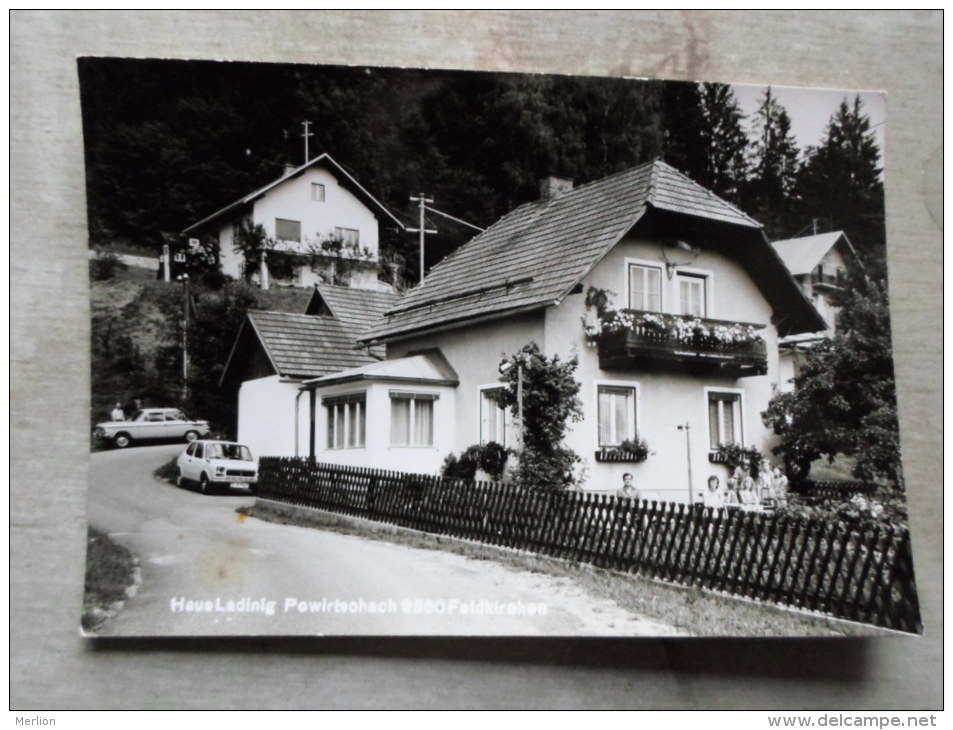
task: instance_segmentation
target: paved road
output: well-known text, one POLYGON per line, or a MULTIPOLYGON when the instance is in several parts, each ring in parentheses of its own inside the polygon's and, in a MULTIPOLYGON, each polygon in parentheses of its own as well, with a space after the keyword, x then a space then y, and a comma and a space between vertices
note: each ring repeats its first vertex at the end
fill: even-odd
POLYGON ((141 560, 142 583, 134 597, 97 632, 103 636, 236 635, 617 635, 657 635, 674 633, 670 627, 630 614, 612 602, 589 598, 572 580, 514 570, 489 561, 479 561, 436 550, 424 550, 313 529, 274 524, 236 514, 236 507, 253 503, 254 497, 240 494, 205 496, 155 480, 151 471, 182 451, 181 445, 115 449, 91 455, 89 521, 135 553, 141 560))

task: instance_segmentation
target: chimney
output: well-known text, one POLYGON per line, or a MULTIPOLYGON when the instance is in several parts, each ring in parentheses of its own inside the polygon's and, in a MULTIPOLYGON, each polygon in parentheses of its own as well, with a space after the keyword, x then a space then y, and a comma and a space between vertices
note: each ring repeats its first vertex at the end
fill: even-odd
POLYGON ((554 176, 547 176, 540 181, 540 200, 545 201, 553 199, 562 194, 573 190, 574 179, 554 176))

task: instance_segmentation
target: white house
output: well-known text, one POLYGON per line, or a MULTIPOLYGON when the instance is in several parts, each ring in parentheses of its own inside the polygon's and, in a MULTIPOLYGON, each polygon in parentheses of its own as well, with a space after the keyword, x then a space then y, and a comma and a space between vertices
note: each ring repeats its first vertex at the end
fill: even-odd
POLYGON ((791 380, 797 375, 804 349, 811 346, 835 333, 838 309, 831 296, 840 289, 850 261, 858 262, 857 253, 843 230, 803 237, 776 241, 772 245, 805 295, 809 298, 827 325, 820 331, 793 335, 783 338, 780 343, 781 354, 780 359, 779 388, 787 391, 793 387, 791 380))
POLYGON ((335 268, 347 267, 349 286, 365 289, 390 290, 377 279, 381 225, 404 229, 404 225, 364 188, 328 154, 322 154, 299 167, 287 167, 282 177, 260 188, 185 229, 182 234, 189 236, 214 235, 218 238, 220 263, 224 273, 237 279, 243 278, 245 263, 244 255, 235 249, 235 234, 241 222, 262 226, 273 247, 265 252, 265 262, 256 277, 264 289, 271 281, 266 257, 292 256, 291 277, 282 283, 298 286, 311 286, 317 283, 335 283, 335 268))
POLYGON ((659 160, 573 189, 569 181, 547 180, 540 200, 520 206, 434 267, 422 285, 410 291, 359 339, 366 344, 386 345, 387 362, 305 382, 315 417, 308 435, 308 452, 323 461, 436 473, 447 453, 490 440, 511 442, 514 419, 497 405, 500 360, 534 341, 546 356, 578 357, 584 420, 572 426, 566 444, 583 457, 584 489, 615 492, 625 471, 633 472, 644 497, 684 501, 697 499, 709 474, 725 475, 724 467, 710 461, 719 443, 743 443, 767 451, 773 438, 760 419, 778 379, 778 338, 824 328, 824 322, 787 271, 756 221, 659 160), (584 316, 593 330, 595 313, 585 305, 588 291, 610 292, 616 309, 626 311, 622 329, 593 338, 584 328, 584 316), (615 446, 638 436, 647 441, 651 455, 641 464, 605 460, 615 446), (338 438, 338 408, 348 408, 344 430, 368 434, 364 442, 338 438))
POLYGON ((293 456, 312 426, 307 401, 302 401, 300 387, 307 380, 380 361, 384 356, 384 348, 357 345, 356 338, 370 322, 399 300, 396 294, 325 285, 319 285, 315 290, 306 314, 262 311, 249 312, 239 331, 222 375, 221 384, 238 388, 238 422, 237 437, 257 455, 293 456))

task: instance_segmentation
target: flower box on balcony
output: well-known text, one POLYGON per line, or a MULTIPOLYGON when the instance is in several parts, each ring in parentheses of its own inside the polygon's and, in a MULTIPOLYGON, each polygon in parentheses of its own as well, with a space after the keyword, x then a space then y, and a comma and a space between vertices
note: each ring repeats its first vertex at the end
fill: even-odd
POLYGON ((706 372, 715 371, 739 377, 767 374, 767 357, 765 341, 757 331, 763 328, 758 325, 627 310, 612 313, 611 318, 587 333, 599 349, 600 369, 611 370, 645 367, 681 365, 690 371, 706 372))
POLYGON ((646 460, 647 455, 634 451, 629 451, 613 448, 606 448, 595 451, 595 461, 602 463, 608 462, 619 463, 639 463, 646 460))

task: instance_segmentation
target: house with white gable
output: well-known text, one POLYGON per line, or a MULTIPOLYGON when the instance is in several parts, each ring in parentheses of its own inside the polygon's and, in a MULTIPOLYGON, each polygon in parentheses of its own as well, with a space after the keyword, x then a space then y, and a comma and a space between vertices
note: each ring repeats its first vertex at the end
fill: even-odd
POLYGON ((185 229, 182 233, 187 236, 214 235, 218 240, 220 265, 224 273, 236 279, 244 278, 246 262, 243 253, 235 249, 236 235, 241 224, 262 226, 270 245, 255 277, 263 288, 268 288, 274 278, 270 273, 268 258, 286 257, 291 264, 281 267, 288 275, 282 283, 305 287, 320 283, 346 283, 335 269, 347 268, 346 284, 363 289, 389 290, 389 286, 378 281, 380 225, 404 230, 404 225, 326 152, 297 167, 288 166, 280 178, 254 191, 185 229))
POLYGON ((327 285, 317 285, 305 313, 296 313, 254 310, 248 313, 240 328, 220 380, 220 386, 237 389, 238 409, 237 439, 250 447, 255 455, 294 456, 310 431, 314 414, 302 398, 301 384, 308 380, 378 362, 385 357, 383 346, 358 345, 356 338, 385 311, 395 305, 399 298, 398 294, 327 285))
POLYGON ((545 180, 539 200, 522 205, 435 266, 423 284, 410 291, 360 337, 361 343, 386 347, 386 360, 305 381, 311 413, 306 454, 321 461, 436 474, 447 453, 492 440, 512 443, 513 417, 497 405, 500 361, 534 341, 546 356, 577 357, 584 419, 572 425, 566 444, 584 458, 585 490, 615 492, 624 472, 633 472, 645 498, 694 502, 710 474, 727 475, 723 464, 713 463, 719 444, 738 443, 768 451, 773 436, 760 420, 778 380, 780 338, 821 329, 825 324, 767 240, 759 223, 660 160, 574 188, 566 180, 545 180), (637 437, 648 442, 649 456, 638 464, 618 459, 618 445, 637 437), (614 308, 600 322, 586 302, 593 292, 605 294, 614 308))
POLYGON ((835 295, 842 288, 849 262, 859 263, 856 251, 843 230, 802 237, 775 241, 772 245, 805 295, 809 298, 825 322, 825 327, 819 331, 788 336, 781 340, 779 388, 786 390, 793 388, 792 379, 798 374, 805 349, 833 335, 837 329, 836 317, 839 309, 835 302, 835 295))

